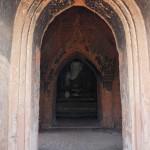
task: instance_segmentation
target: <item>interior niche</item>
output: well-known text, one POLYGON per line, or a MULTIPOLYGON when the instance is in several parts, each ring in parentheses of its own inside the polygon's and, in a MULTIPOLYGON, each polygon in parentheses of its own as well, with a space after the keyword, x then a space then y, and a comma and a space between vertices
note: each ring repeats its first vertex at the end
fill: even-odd
POLYGON ((73 119, 92 118, 99 127, 103 127, 112 128, 117 127, 121 128, 121 105, 120 90, 118 56, 114 37, 111 30, 107 24, 95 14, 82 7, 73 7, 58 15, 47 29, 44 36, 41 51, 41 68, 40 95, 40 112, 39 116, 40 128, 50 128, 59 125, 60 118, 68 118, 67 124, 73 123, 73 119), (70 73, 72 67, 76 68, 74 73, 70 73), (79 74, 80 78, 77 78, 79 74), (73 81, 72 79, 78 79, 73 81))
POLYGON ((71 124, 76 123, 76 124, 80 122, 80 126, 83 122, 97 120, 97 115, 98 117, 97 110, 97 76, 95 71, 89 63, 87 62, 82 61, 78 59, 74 59, 68 63, 62 70, 59 75, 57 82, 57 86, 56 111, 56 118, 57 124, 61 124, 65 123, 66 120, 70 120, 73 122, 68 124, 71 124))

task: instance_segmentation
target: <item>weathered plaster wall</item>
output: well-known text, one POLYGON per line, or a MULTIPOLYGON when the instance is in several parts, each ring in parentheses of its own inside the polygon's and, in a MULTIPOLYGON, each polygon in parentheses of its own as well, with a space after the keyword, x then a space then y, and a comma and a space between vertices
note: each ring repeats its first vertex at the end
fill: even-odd
POLYGON ((4 1, 6 0, 1 0, 0 3, 0 34, 1 54, 9 60, 10 60, 11 52, 12 39, 13 27, 14 20, 16 11, 19 4, 19 2, 20 0, 11 1, 13 0, 4 1))
POLYGON ((0 3, 0 149, 2 150, 6 150, 7 148, 7 143, 8 125, 8 97, 9 97, 8 93, 9 77, 9 69, 10 63, 11 49, 12 39, 13 27, 14 19, 17 7, 19 2, 18 0, 14 1, 10 0, 6 1, 5 0, 1 0, 0 3))
MULTIPOLYGON (((145 149, 148 150, 150 146, 150 143, 148 139, 150 139, 150 132, 149 128, 150 124, 150 97, 148 97, 143 94, 140 96, 142 97, 141 101, 141 105, 142 119, 141 118, 142 122, 142 132, 143 132, 142 136, 143 148, 146 145, 145 149), (146 99, 143 103, 143 98, 146 97, 146 99)), ((148 50, 149 56, 149 63, 150 61, 150 1, 148 0, 135 0, 137 4, 138 4, 144 18, 145 23, 146 27, 147 38, 148 46, 149 52, 148 50)), ((149 88, 146 88, 145 90, 148 94, 149 92, 150 86, 150 82, 149 84, 149 88)), ((146 66, 143 66, 144 69, 147 69, 146 66)), ((150 81, 146 81, 145 79, 145 83, 150 81)), ((144 74, 147 76, 150 76, 146 74, 144 74)), ((150 67, 150 65, 148 66, 150 67)), ((148 69, 150 70, 150 68, 148 69)))
POLYGON ((150 56, 150 10, 149 12, 150 8, 150 1, 148 0, 135 0, 138 5, 140 10, 141 10, 141 12, 143 15, 145 22, 147 33, 148 39, 149 53, 149 58, 150 56))

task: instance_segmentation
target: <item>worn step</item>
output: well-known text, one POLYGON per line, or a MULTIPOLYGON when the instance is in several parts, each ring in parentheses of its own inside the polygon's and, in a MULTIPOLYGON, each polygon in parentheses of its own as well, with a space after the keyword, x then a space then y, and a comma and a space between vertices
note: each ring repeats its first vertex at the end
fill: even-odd
POLYGON ((96 117, 97 115, 97 102, 95 98, 70 98, 68 99, 64 98, 60 98, 57 100, 56 109, 56 117, 70 117, 74 118, 85 117, 96 117))
POLYGON ((75 118, 86 117, 96 117, 97 116, 97 112, 91 112, 89 113, 90 112, 86 113, 81 112, 83 113, 80 112, 76 113, 72 112, 68 113, 58 113, 57 111, 56 116, 59 117, 71 117, 75 118))
POLYGON ((67 108, 65 107, 70 108, 83 108, 81 107, 85 108, 84 107, 88 108, 97 107, 97 103, 58 103, 57 106, 58 110, 60 108, 67 108))
POLYGON ((66 103, 75 102, 85 103, 86 102, 96 102, 96 99, 94 98, 58 98, 57 101, 58 103, 62 103, 62 102, 66 103))

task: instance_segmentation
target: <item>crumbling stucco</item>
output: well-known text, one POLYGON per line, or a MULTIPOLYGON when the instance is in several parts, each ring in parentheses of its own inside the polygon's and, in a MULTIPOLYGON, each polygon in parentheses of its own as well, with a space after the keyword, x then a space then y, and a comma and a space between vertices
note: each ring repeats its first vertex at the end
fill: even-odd
MULTIPOLYGON (((119 61, 120 68, 122 104, 123 120, 123 136, 124 150, 131 150, 129 149, 138 150, 150 150, 150 141, 149 143, 150 132, 149 128, 150 124, 149 120, 150 116, 149 108, 150 106, 150 97, 149 92, 150 88, 149 80, 150 82, 150 68, 148 55, 149 55, 147 44, 150 45, 149 38, 150 33, 149 30, 149 9, 150 7, 149 0, 135 0, 140 7, 138 7, 134 1, 105 0, 105 2, 111 6, 119 16, 125 30, 125 37, 127 44, 125 48, 124 42, 121 44, 120 40, 124 38, 116 39, 117 44, 124 45, 125 53, 121 52, 122 49, 118 47, 120 63, 119 61), (140 126, 136 125, 140 122, 140 126)), ((21 130, 16 125, 18 120, 15 119, 17 115, 16 111, 18 108, 17 102, 23 100, 18 98, 18 91, 24 95, 25 93, 26 109, 25 113, 24 110, 26 128, 24 134, 25 134, 25 147, 22 149, 36 149, 37 143, 37 121, 31 122, 31 111, 32 107, 31 102, 34 97, 30 96, 31 92, 31 80, 26 80, 29 82, 24 82, 24 77, 20 79, 19 74, 25 76, 25 71, 27 74, 27 79, 31 79, 31 72, 32 50, 36 50, 35 46, 32 47, 32 42, 36 43, 36 39, 33 40, 33 30, 36 26, 36 20, 41 12, 40 10, 45 8, 49 1, 43 1, 40 5, 40 1, 22 1, 2 0, 0 3, 0 10, 4 10, 0 13, 2 25, 3 24, 8 27, 9 36, 8 40, 5 38, 1 41, 2 49, 0 49, 3 61, 1 61, 2 75, 2 79, 6 79, 1 84, 1 92, 7 100, 2 102, 2 106, 4 106, 4 112, 0 113, 3 116, 7 116, 9 111, 9 142, 8 146, 10 150, 19 147, 19 136, 17 137, 16 131, 21 130), (5 68, 10 65, 7 64, 10 57, 11 67, 10 75, 13 80, 9 80, 9 71, 5 68), (27 49, 27 60, 19 56, 24 56, 24 52, 26 53, 27 49), (26 70, 19 69, 19 63, 21 68, 25 68, 26 64, 28 66, 26 70), (8 101, 9 96, 9 110, 7 108, 6 101, 8 101), (10 92, 4 92, 8 90, 8 81, 10 86, 10 92), (13 23, 15 12, 16 14, 15 22, 13 26, 13 23), (35 128, 30 129, 32 122, 35 128), (19 85, 19 81, 22 83, 23 89, 19 85), (21 3, 17 10, 17 7, 19 2, 21 3), (30 44, 26 37, 28 37, 31 43, 30 44), (19 46, 23 41, 24 45, 19 46), (24 94, 24 88, 27 90, 24 94), (30 29, 28 25, 32 25, 30 29), (13 44, 11 50, 11 42, 13 44), (13 39, 11 36, 13 32, 13 39), (37 9, 39 5, 39 9, 37 9)), ((100 16, 108 23, 115 35, 120 33, 117 29, 113 29, 110 22, 107 22, 106 16, 102 14, 100 16)), ((85 1, 76 0, 76 5, 82 5, 86 6, 85 1)), ((73 4, 70 4, 58 11, 55 15, 57 15, 73 4)), ((8 126, 7 121, 2 121, 4 130, 8 126)), ((90 10, 98 14, 100 9, 93 10, 92 6, 90 10)), ((5 142, 1 145, 4 150, 7 146, 7 142, 5 142)), ((38 112, 38 101, 35 108, 35 112, 38 112)), ((6 141, 7 137, 7 135, 1 137, 6 141)), ((39 44, 41 41, 39 39, 37 48, 40 48, 39 44)), ((53 1, 52 2, 59 3, 63 1, 53 1)), ((0 28, 1 32, 5 28, 0 28)), ((38 114, 36 113, 35 117, 37 118, 38 114)), ((45 32, 40 32, 40 35, 45 32)), ((69 1, 63 0, 67 3, 69 1)), ((51 19, 47 25, 52 21, 51 19)))

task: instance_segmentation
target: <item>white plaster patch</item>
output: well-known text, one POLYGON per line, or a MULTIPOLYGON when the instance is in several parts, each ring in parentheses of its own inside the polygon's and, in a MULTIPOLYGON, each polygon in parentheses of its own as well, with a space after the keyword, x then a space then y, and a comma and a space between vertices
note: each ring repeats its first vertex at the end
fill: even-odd
POLYGON ((131 146, 131 141, 127 135, 126 138, 124 140, 124 150, 131 150, 132 149, 131 146))
POLYGON ((7 130, 8 124, 8 90, 9 74, 9 64, 8 60, 4 56, 0 54, 0 149, 3 150, 7 148, 7 136, 8 128, 7 130))

